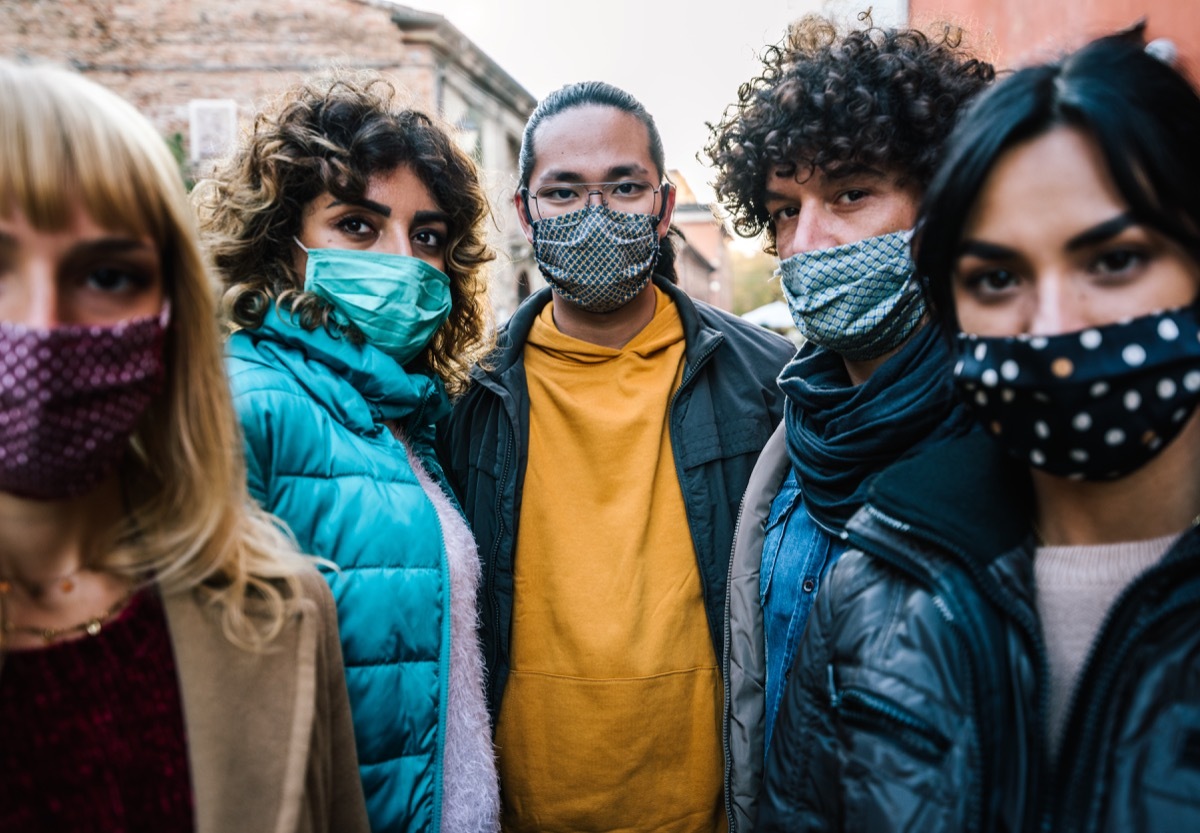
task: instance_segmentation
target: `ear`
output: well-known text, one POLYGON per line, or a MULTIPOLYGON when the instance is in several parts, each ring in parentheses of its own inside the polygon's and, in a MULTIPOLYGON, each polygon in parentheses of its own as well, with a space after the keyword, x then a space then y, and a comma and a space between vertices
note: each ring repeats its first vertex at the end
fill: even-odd
POLYGON ((660 190, 662 201, 662 208, 659 215, 660 218, 657 227, 658 236, 661 241, 669 232, 676 199, 676 191, 670 183, 663 183, 660 190))
POLYGON ((528 203, 527 192, 520 188, 513 196, 513 203, 517 213, 519 222, 523 233, 527 241, 532 245, 533 243, 532 220, 528 203))

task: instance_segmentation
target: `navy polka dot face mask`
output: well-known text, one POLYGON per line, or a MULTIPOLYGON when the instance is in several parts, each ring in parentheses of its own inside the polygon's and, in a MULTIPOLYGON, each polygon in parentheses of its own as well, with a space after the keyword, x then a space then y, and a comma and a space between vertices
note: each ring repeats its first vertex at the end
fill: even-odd
POLYGON ((1032 466, 1057 476, 1086 480, 1118 480, 1146 464, 1177 435, 1200 401, 1200 328, 1195 305, 1086 330, 1051 336, 983 337, 959 333, 956 343, 955 384, 960 396, 971 405, 986 429, 1012 454, 1032 466))

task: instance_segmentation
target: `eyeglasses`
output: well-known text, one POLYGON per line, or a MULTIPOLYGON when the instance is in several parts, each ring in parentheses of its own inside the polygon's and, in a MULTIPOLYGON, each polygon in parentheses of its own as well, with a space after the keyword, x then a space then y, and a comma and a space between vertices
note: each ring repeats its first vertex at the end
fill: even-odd
POLYGON ((531 196, 539 219, 555 217, 587 207, 592 195, 599 195, 601 204, 614 211, 639 214, 653 214, 657 195, 662 188, 655 188, 650 182, 637 180, 626 180, 614 182, 575 183, 554 183, 543 186, 534 192, 522 188, 527 204, 531 196))

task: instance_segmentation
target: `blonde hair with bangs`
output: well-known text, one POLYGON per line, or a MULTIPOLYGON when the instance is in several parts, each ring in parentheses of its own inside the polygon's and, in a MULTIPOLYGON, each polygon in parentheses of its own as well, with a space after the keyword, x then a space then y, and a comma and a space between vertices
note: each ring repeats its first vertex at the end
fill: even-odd
POLYGON ((199 591, 220 608, 225 637, 245 649, 260 649, 280 631, 300 590, 296 574, 305 561, 276 521, 253 503, 247 490, 241 439, 223 368, 216 310, 216 287, 203 258, 179 170, 162 137, 131 105, 97 84, 64 70, 43 66, 23 66, 0 60, 0 215, 19 210, 40 230, 66 228, 79 204, 98 222, 114 231, 150 236, 159 251, 171 318, 165 344, 166 382, 137 429, 120 473, 127 509, 89 559, 88 567, 157 583, 165 594, 199 591))

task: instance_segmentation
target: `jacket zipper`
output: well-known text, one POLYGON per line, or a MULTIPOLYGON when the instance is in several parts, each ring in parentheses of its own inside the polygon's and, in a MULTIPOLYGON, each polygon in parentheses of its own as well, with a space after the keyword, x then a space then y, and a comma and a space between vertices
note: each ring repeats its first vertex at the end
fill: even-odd
POLYGON ((724 623, 721 673, 723 680, 722 742, 724 761, 724 800, 727 817, 727 833, 737 833, 737 824, 733 810, 731 793, 732 783, 732 762, 730 750, 731 686, 728 675, 731 633, 729 609, 731 600, 732 574, 734 559, 745 503, 745 491, 743 491, 736 518, 727 573, 726 598, 726 613, 724 617, 724 623))
POLYGON ((890 701, 863 689, 852 687, 838 690, 835 677, 834 667, 831 663, 827 668, 830 704, 833 709, 842 713, 850 720, 864 720, 878 722, 872 718, 880 718, 891 730, 900 732, 903 744, 922 757, 933 759, 943 755, 951 743, 935 729, 890 701))
MULTIPOLYGON (((722 659, 721 674, 723 679, 722 750, 725 762, 724 800, 728 823, 728 833, 737 833, 730 794, 731 762, 729 750, 729 727, 727 717, 731 692, 726 670, 728 658, 727 640, 722 640, 722 659)), ((710 345, 699 355, 694 363, 686 367, 678 388, 672 393, 668 406, 669 432, 672 439, 672 453, 675 464, 677 480, 683 486, 683 470, 674 441, 674 408, 680 392, 688 387, 699 371, 724 341, 723 337, 715 337, 710 345)), ((744 503, 744 492, 740 502, 730 549, 729 566, 727 570, 727 581, 726 604, 728 604, 729 580, 732 569, 733 544, 737 539, 744 503)), ((702 598, 705 608, 706 622, 708 618, 708 603, 709 591, 698 558, 697 565, 701 581, 702 598)), ((689 531, 695 548, 695 538, 685 492, 684 497, 685 511, 688 518, 689 531)), ((728 622, 727 607, 724 622, 728 622)))
MULTIPOLYGON (((688 387, 700 369, 723 342, 723 337, 717 337, 697 358, 695 363, 686 367, 678 388, 673 392, 668 405, 669 433, 671 438, 672 454, 676 469, 676 475, 682 491, 684 482, 683 471, 674 439, 674 407, 680 392, 688 387)), ((705 606, 706 624, 708 620, 709 596, 709 589, 705 580, 702 567, 697 557, 697 568, 701 578, 702 600, 705 606)), ((692 526, 691 514, 687 505, 687 497, 684 491, 685 514, 688 520, 689 534, 692 539, 694 549, 696 540, 692 526)), ((735 531, 740 522, 740 510, 739 517, 735 522, 735 531)), ((717 652, 717 646, 714 645, 714 659, 717 652)), ((729 556, 732 558, 732 543, 729 556)))
MULTIPOLYGON (((500 694, 496 689, 498 682, 500 648, 502 640, 507 638, 501 636, 499 608, 495 579, 498 554, 505 527, 504 517, 501 511, 503 491, 502 486, 507 477, 514 443, 510 425, 510 431, 505 448, 504 462, 497 483, 495 507, 495 514, 501 526, 500 534, 496 535, 489 560, 488 579, 488 593, 491 601, 494 621, 493 630, 495 636, 489 673, 493 680, 492 688, 494 695, 500 694)), ((494 735, 499 716, 500 699, 497 695, 492 731, 494 735)), ((513 550, 515 555, 515 538, 513 550)))

